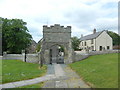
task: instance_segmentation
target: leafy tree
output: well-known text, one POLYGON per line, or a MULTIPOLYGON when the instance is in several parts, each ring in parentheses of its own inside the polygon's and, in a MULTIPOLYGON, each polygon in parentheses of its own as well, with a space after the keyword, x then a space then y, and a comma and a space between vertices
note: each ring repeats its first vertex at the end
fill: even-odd
POLYGON ((32 39, 32 36, 30 35, 28 30, 26 26, 28 24, 21 19, 12 19, 2 18, 2 41, 3 51, 8 51, 10 53, 21 53, 21 50, 25 49, 29 46, 32 39))
POLYGON ((41 48, 41 43, 42 45, 43 37, 42 39, 38 41, 36 49, 37 52, 39 52, 41 48))
POLYGON ((73 37, 71 38, 72 40, 72 46, 74 50, 79 50, 79 47, 80 41, 77 37, 73 37))
POLYGON ((39 52, 41 48, 41 44, 38 43, 37 48, 36 47, 37 52, 39 52))
POLYGON ((113 45, 115 46, 116 45, 120 45, 120 37, 117 33, 110 31, 106 32, 110 35, 113 40, 113 45))

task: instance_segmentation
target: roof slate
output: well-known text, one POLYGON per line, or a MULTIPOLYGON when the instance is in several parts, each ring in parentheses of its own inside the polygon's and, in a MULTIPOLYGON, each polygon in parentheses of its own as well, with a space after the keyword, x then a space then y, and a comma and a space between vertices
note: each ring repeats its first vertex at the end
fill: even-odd
POLYGON ((94 34, 87 35, 79 39, 82 41, 85 40, 90 40, 95 38, 99 36, 103 31, 99 32, 97 32, 94 34))

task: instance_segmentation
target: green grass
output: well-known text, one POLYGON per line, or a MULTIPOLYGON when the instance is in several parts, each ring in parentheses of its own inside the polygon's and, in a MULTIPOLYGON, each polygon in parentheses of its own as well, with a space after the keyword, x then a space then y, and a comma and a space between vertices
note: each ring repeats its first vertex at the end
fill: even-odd
POLYGON ((5 83, 17 81, 31 79, 37 77, 43 76, 46 72, 46 66, 41 67, 43 68, 38 67, 41 65, 37 64, 23 62, 19 60, 3 60, 2 63, 2 83, 5 83))
POLYGON ((0 60, 0 83, 2 83, 2 60, 0 60))
POLYGON ((91 87, 96 88, 118 88, 118 54, 116 53, 117 54, 113 53, 115 54, 111 54, 99 55, 91 56, 88 58, 84 60, 80 61, 70 64, 68 65, 79 74, 85 82, 89 84, 91 87))
POLYGON ((35 84, 25 86, 19 87, 17 88, 42 88, 43 86, 43 82, 35 84))

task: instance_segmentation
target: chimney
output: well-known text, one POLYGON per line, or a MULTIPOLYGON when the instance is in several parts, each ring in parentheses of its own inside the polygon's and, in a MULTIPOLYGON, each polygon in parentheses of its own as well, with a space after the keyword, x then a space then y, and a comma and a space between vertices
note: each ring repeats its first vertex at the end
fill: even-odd
POLYGON ((83 36, 83 34, 81 34, 81 39, 83 36))
POLYGON ((96 33, 96 29, 94 29, 93 32, 94 35, 96 33))

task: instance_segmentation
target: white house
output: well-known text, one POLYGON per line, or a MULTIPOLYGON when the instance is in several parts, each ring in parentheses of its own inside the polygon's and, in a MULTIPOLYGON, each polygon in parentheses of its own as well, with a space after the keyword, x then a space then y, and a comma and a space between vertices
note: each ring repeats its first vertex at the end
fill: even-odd
POLYGON ((88 50, 91 51, 99 51, 108 50, 112 50, 113 48, 112 39, 108 34, 106 30, 105 32, 105 30, 100 32, 96 32, 96 29, 94 29, 93 32, 94 33, 83 37, 81 34, 80 42, 81 40, 79 47, 81 49, 84 51, 88 50))

